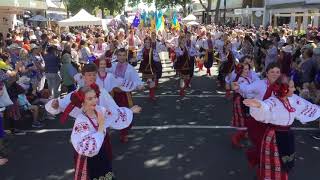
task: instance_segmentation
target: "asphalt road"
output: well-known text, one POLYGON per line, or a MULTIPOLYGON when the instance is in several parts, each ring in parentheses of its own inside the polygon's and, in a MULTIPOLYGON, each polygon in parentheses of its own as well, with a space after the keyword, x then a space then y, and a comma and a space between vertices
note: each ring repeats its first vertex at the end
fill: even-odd
MULTIPOLYGON (((224 98, 223 94, 217 90, 214 77, 208 77, 204 75, 205 71, 197 72, 186 97, 182 98, 178 96, 177 82, 169 63, 164 70, 164 76, 160 83, 160 87, 157 91, 158 98, 156 102, 148 101, 147 92, 134 93, 134 103, 143 107, 143 112, 135 117, 134 126, 130 133, 130 140, 128 144, 120 144, 119 139, 119 134, 116 130, 111 133, 114 155, 114 171, 118 180, 239 180, 252 180, 255 172, 248 167, 243 150, 231 149, 230 134, 235 131, 229 127, 231 118, 231 102, 224 98)), ((11 151, 8 164, 0 168, 0 180, 68 180, 73 178, 73 150, 69 141, 72 121, 63 126, 59 124, 59 120, 46 120, 44 130, 37 131, 28 127, 23 127, 32 131, 23 136, 12 136, 10 140, 10 147, 11 151)), ((301 130, 296 130, 296 139, 297 157, 296 166, 290 176, 290 180, 316 180, 320 179, 319 169, 320 165, 320 142, 311 138, 310 134, 317 132, 313 128, 317 127, 317 123, 302 125, 298 123, 294 126, 306 128, 301 130)))

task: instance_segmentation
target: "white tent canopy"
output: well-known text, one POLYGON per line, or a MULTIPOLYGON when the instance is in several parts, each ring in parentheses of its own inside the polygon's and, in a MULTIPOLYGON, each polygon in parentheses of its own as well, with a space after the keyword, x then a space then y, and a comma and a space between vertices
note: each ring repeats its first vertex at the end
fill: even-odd
POLYGON ((188 25, 199 25, 199 23, 194 21, 191 21, 186 24, 188 25))
POLYGON ((60 8, 56 5, 50 0, 46 0, 46 5, 47 3, 48 8, 58 8, 56 9, 60 8))
POLYGON ((193 14, 189 14, 188 16, 183 19, 183 21, 196 21, 197 19, 193 14))
POLYGON ((63 27, 70 26, 80 26, 97 25, 102 25, 102 21, 101 19, 94 16, 90 14, 86 11, 83 9, 81 9, 76 15, 68 19, 64 20, 58 22, 59 26, 63 27))

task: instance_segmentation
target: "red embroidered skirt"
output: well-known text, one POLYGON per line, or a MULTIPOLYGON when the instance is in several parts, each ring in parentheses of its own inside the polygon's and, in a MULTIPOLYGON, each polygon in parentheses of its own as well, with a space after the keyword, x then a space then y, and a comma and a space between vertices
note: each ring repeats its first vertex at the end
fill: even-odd
POLYGON ((245 108, 246 108, 242 101, 245 99, 238 93, 234 93, 233 100, 233 108, 232 125, 234 127, 246 127, 246 122, 245 124, 246 119, 246 115, 245 108))
POLYGON ((282 160, 281 152, 279 148, 279 142, 277 142, 276 129, 283 129, 288 130, 288 127, 276 127, 272 125, 268 125, 268 126, 265 131, 264 136, 261 143, 260 158, 260 162, 257 174, 259 180, 263 180, 267 179, 274 180, 287 180, 288 178, 288 171, 286 171, 283 165, 282 160))

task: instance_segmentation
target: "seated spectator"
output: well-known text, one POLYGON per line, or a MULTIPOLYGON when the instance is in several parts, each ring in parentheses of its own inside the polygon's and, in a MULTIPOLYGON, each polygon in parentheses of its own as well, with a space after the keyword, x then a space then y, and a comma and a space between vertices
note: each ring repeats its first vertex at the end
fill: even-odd
POLYGON ((64 50, 62 53, 62 65, 60 71, 62 78, 62 85, 66 88, 68 93, 69 93, 75 90, 76 88, 75 84, 74 75, 77 74, 77 70, 72 66, 71 61, 72 63, 71 50, 71 46, 68 44, 65 45, 64 50))

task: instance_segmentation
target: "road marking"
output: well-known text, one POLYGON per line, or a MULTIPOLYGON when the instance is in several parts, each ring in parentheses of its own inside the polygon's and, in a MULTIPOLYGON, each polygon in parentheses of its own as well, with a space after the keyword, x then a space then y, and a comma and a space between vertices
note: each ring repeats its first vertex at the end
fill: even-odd
MULTIPOLYGON (((162 126, 133 126, 132 129, 137 130, 154 129, 158 130, 175 129, 246 129, 244 128, 237 128, 230 126, 219 126, 201 125, 164 125, 162 126)), ((24 132, 31 133, 35 133, 40 134, 50 132, 70 132, 73 130, 70 128, 66 129, 51 129, 33 130, 27 130, 24 132)), ((293 127, 292 130, 299 131, 320 131, 320 128, 311 128, 297 127, 293 127)))
MULTIPOLYGON (((197 97, 201 98, 210 97, 225 97, 225 95, 220 94, 222 95, 195 95, 189 94, 191 95, 187 95, 183 97, 197 97)), ((162 94, 158 95, 155 96, 159 97, 180 97, 180 95, 166 94, 162 94)), ((149 96, 145 95, 133 95, 134 98, 149 98, 149 96)))

